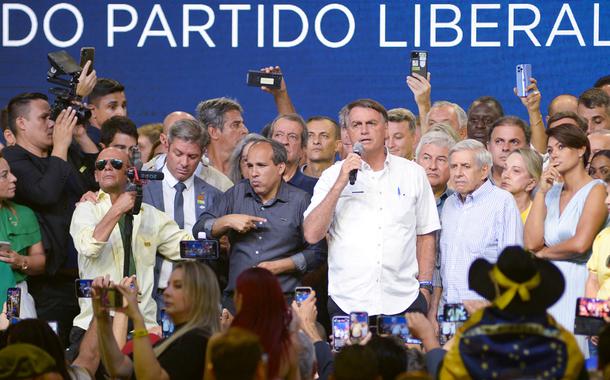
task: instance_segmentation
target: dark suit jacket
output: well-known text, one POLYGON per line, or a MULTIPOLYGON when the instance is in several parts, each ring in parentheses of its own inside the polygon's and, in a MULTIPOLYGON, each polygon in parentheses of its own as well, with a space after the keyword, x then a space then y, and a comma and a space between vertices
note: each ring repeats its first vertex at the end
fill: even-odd
MULTIPOLYGON (((197 221, 205 211, 210 208, 213 203, 219 201, 223 193, 219 190, 198 177, 194 175, 194 198, 190 201, 195 202, 196 217, 197 221)), ((151 205, 161 211, 165 212, 164 205, 162 181, 151 181, 143 187, 143 202, 151 205)), ((228 273, 228 264, 224 258, 221 258, 215 262, 205 261, 213 269, 217 276, 221 286, 226 285, 228 273)), ((154 272, 154 278, 153 297, 159 304, 160 298, 157 293, 157 289, 163 257, 157 254, 154 272)))

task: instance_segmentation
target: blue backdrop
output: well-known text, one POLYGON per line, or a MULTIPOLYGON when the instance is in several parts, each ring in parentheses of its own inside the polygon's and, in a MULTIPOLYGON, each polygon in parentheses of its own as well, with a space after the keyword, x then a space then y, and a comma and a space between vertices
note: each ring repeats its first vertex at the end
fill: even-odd
POLYGON ((335 117, 341 106, 356 98, 372 97, 390 108, 400 106, 416 109, 412 95, 404 81, 409 69, 409 52, 413 49, 428 49, 434 100, 452 100, 466 108, 473 99, 482 95, 492 95, 501 100, 507 113, 526 117, 526 112, 512 92, 515 81, 514 66, 519 63, 532 63, 534 77, 539 80, 545 108, 551 98, 561 93, 579 94, 591 86, 597 77, 609 74, 610 2, 501 1, 484 5, 462 1, 345 1, 340 3, 312 0, 288 0, 279 4, 269 1, 228 3, 212 1, 200 1, 190 5, 175 1, 127 1, 121 2, 89 0, 68 2, 44 1, 2 2, 2 46, 0 50, 0 104, 6 104, 12 95, 25 91, 47 91, 50 86, 46 83, 47 51, 65 49, 78 59, 81 46, 96 46, 95 66, 99 76, 114 78, 126 84, 129 115, 139 124, 162 120, 169 111, 182 110, 193 112, 199 100, 221 96, 235 97, 244 106, 246 123, 250 130, 258 131, 276 115, 271 96, 245 84, 247 70, 272 65, 281 65, 294 103, 304 117, 321 114, 335 117), (529 25, 529 31, 517 30, 529 25))

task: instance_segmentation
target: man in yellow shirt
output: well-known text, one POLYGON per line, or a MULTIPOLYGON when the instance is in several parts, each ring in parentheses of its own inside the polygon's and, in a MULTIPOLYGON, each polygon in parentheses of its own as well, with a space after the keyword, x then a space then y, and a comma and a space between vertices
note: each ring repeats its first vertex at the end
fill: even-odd
MULTIPOLYGON (((124 251, 123 216, 134 208, 135 192, 125 191, 128 180, 127 175, 129 159, 126 153, 114 148, 107 148, 100 153, 95 165, 95 177, 100 186, 96 203, 84 202, 78 204, 73 216, 70 229, 78 255, 79 274, 81 279, 90 279, 100 276, 109 275, 111 280, 117 283, 124 277, 124 251)), ((175 221, 162 212, 147 204, 142 204, 139 213, 133 216, 133 231, 131 244, 132 258, 127 273, 136 275, 139 289, 141 293, 140 304, 148 328, 157 326, 156 317, 157 306, 152 298, 153 281, 153 272, 156 252, 171 260, 179 260, 179 241, 184 240, 192 240, 191 234, 180 229, 175 221)), ((71 343, 79 340, 87 329, 92 318, 92 307, 90 298, 79 298, 80 313, 74 320, 74 325, 70 339, 71 343)))

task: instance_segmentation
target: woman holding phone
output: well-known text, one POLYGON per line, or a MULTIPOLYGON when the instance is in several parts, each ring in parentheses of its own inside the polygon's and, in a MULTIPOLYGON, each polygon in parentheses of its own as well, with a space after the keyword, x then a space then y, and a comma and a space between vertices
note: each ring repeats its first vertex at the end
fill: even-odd
POLYGON ((220 330, 220 292, 216 278, 212 270, 204 264, 192 261, 177 263, 173 270, 167 287, 163 294, 166 312, 171 318, 175 326, 173 335, 153 346, 149 339, 142 314, 138 306, 137 289, 123 285, 115 285, 107 278, 97 277, 93 283, 93 305, 94 315, 97 321, 98 338, 104 366, 112 378, 129 379, 135 376, 138 380, 155 379, 202 379, 204 372, 204 361, 208 338, 220 330), (113 335, 109 307, 102 306, 102 299, 110 300, 107 296, 112 290, 120 292, 123 299, 123 307, 115 309, 125 314, 133 321, 133 356, 127 356, 122 353, 113 335))
POLYGON ((17 287, 21 289, 20 311, 18 317, 22 319, 29 318, 37 318, 33 299, 28 292, 26 280, 28 275, 37 275, 43 273, 45 268, 45 258, 38 221, 33 211, 25 206, 19 205, 10 200, 15 196, 16 183, 17 179, 11 172, 8 162, 0 154, 0 295, 1 299, 6 299, 8 288, 17 287))

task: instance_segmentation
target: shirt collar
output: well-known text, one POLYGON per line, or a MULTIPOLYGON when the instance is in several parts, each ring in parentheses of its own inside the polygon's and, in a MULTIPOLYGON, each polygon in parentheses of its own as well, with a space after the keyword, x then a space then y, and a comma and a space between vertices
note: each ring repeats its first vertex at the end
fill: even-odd
MULTIPOLYGON (((282 178, 276 197, 267 203, 271 205, 278 201, 282 202, 287 203, 289 199, 289 186, 282 178)), ((256 193, 250 184, 249 180, 245 180, 246 186, 245 195, 249 196, 253 198, 262 203, 260 196, 256 193)))
MULTIPOLYGON (((394 157, 390 154, 388 149, 384 147, 385 154, 384 165, 384 169, 388 167, 389 167, 391 161, 396 159, 396 157, 394 157)), ((372 170, 371 166, 365 161, 363 159, 361 165, 361 170, 372 170)))
MULTIPOLYGON (((467 195, 465 200, 464 201, 464 202, 470 198, 474 201, 493 190, 494 186, 489 179, 486 179, 483 184, 471 193, 467 195)), ((457 195, 459 200, 462 201, 462 196, 458 193, 457 195)))
MULTIPOLYGON (((174 188, 175 185, 179 182, 170 172, 167 167, 167 165, 165 165, 162 170, 162 171, 164 175, 164 179, 165 180, 169 187, 174 188)), ((182 181, 185 185, 186 186, 186 190, 190 190, 194 183, 194 174, 187 178, 186 180, 182 181)))

